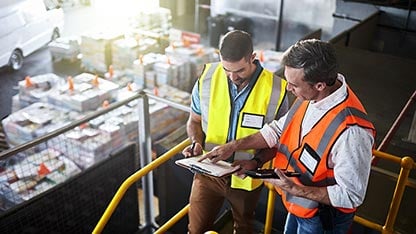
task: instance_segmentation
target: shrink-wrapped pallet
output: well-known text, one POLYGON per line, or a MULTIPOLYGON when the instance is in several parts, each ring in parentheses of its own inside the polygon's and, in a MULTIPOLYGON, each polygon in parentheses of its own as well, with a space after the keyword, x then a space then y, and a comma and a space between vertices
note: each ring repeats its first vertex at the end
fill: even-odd
POLYGON ((48 95, 48 102, 52 104, 80 112, 93 111, 100 107, 104 101, 110 102, 114 97, 119 86, 113 82, 88 73, 83 73, 73 77, 69 77, 65 83, 59 85, 59 87, 48 95))
POLYGON ((35 103, 11 114, 6 118, 2 120, 3 127, 10 145, 18 145, 30 141, 47 133, 57 129, 74 120, 80 114, 75 112, 45 103, 35 103))

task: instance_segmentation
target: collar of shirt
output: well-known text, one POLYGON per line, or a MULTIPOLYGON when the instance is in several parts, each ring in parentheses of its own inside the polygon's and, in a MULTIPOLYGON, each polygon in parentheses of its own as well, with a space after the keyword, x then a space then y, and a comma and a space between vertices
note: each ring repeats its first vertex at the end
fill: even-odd
POLYGON ((256 69, 252 76, 251 76, 249 84, 244 87, 240 92, 237 91, 237 87, 231 80, 227 78, 228 80, 229 85, 229 89, 232 99, 234 100, 247 90, 251 90, 257 80, 257 79, 259 75, 262 70, 262 67, 257 59, 255 59, 253 63, 256 65, 256 69))
POLYGON ((338 75, 337 79, 342 83, 341 87, 331 94, 318 102, 311 102, 310 105, 315 108, 321 110, 326 110, 331 108, 337 104, 344 100, 347 95, 347 84, 345 78, 342 74, 338 74, 338 75))

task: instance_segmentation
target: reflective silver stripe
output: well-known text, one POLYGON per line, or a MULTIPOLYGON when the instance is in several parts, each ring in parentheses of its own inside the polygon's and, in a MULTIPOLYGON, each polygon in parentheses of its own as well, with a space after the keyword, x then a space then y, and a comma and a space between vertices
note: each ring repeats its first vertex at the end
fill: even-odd
POLYGON ((211 65, 208 69, 208 70, 202 78, 202 82, 203 82, 200 92, 201 113, 202 119, 202 128, 204 132, 207 132, 208 122, 207 124, 209 117, 209 105, 211 96, 210 93, 212 77, 219 63, 213 63, 209 64, 211 65))
POLYGON ((325 131, 317 148, 316 153, 321 156, 324 152, 328 145, 330 140, 335 133, 338 128, 345 120, 348 116, 356 116, 360 118, 367 119, 367 115, 363 112, 353 107, 348 107, 339 112, 335 118, 334 118, 325 131))
POLYGON ((277 113, 275 112, 277 109, 279 105, 280 96, 281 92, 281 78, 276 75, 273 75, 273 85, 272 92, 270 98, 268 107, 265 118, 265 123, 268 123, 275 119, 275 117, 277 113))
POLYGON ((313 209, 318 207, 318 202, 304 198, 295 196, 290 194, 286 192, 285 193, 286 197, 286 201, 293 203, 308 209, 313 209))

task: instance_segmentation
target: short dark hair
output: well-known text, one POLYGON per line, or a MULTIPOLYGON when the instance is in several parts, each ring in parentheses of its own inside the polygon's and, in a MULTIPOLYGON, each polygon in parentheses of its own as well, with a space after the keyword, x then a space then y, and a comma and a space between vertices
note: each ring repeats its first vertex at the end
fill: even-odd
POLYGON ((229 32, 225 34, 221 41, 219 46, 220 50, 221 59, 227 61, 231 62, 235 62, 239 61, 244 57, 248 59, 252 55, 253 51, 253 45, 252 40, 250 34, 244 31, 239 30, 235 30, 229 32))
POLYGON ((333 85, 337 78, 337 70, 338 68, 335 50, 330 43, 315 39, 308 39, 299 41, 294 45, 287 49, 283 55, 282 61, 282 65, 298 69, 303 68, 304 70, 304 80, 312 84, 320 82, 324 82, 328 85, 333 85))

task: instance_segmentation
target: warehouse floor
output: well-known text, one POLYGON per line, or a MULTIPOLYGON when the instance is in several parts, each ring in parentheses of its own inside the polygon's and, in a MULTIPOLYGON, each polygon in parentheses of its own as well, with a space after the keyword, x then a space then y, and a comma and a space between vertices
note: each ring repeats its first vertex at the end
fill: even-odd
MULTIPOLYGON (((411 96, 416 90, 416 78, 415 74, 416 60, 411 58, 415 56, 414 47, 406 47, 406 41, 400 44, 396 42, 397 50, 401 52, 400 56, 386 54, 351 48, 337 47, 340 70, 346 77, 348 83, 361 99, 377 129, 377 145, 379 145, 411 96)), ((81 71, 79 64, 66 62, 53 63, 47 46, 28 57, 22 70, 15 72, 11 72, 5 68, 0 69, 0 77, 1 81, 0 90, 0 117, 5 118, 11 111, 11 97, 17 93, 16 87, 18 81, 23 80, 26 75, 35 75, 52 72, 62 76, 75 75, 81 71)), ((378 175, 373 175, 367 197, 367 203, 359 210, 363 215, 379 222, 384 222, 385 214, 392 194, 393 184, 390 180, 378 175)), ((409 155, 416 161, 416 144, 407 140, 416 108, 416 103, 410 106, 409 112, 404 115, 403 121, 385 151, 400 156, 409 155)), ((415 195, 415 188, 408 188, 404 197, 397 222, 403 233, 415 233, 416 227, 416 218, 413 214, 416 208, 415 195)), ((86 11, 83 9, 70 11, 65 17, 77 20, 69 20, 66 24, 73 25, 79 22, 88 22, 79 11, 86 11), (77 15, 71 18, 70 14, 77 15)), ((380 161, 378 166, 391 170, 397 171, 397 167, 388 162, 380 161)), ((415 45, 414 35, 410 34, 406 38, 411 39, 410 45, 415 45)), ((412 172, 412 177, 416 178, 416 173, 412 172)), ((68 28, 75 30, 74 26, 68 26, 68 28)), ((394 36, 401 33, 397 32, 394 36)))

